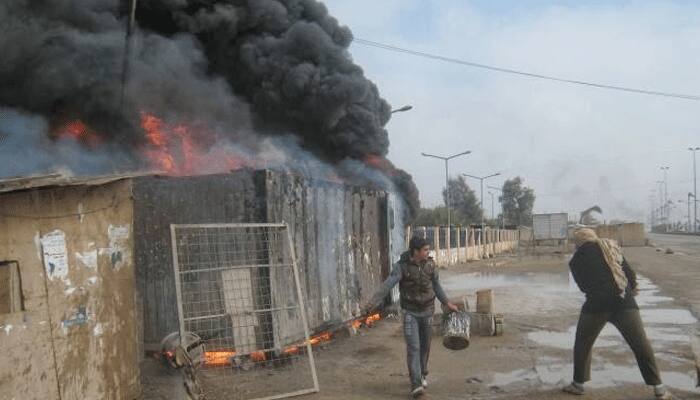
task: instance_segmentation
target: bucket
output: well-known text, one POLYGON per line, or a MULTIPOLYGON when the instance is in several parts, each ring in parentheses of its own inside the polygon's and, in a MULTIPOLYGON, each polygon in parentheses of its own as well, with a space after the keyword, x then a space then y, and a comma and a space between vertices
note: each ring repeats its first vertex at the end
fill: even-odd
POLYGON ((443 345, 450 350, 462 350, 468 347, 470 342, 470 319, 468 313, 463 311, 453 312, 444 315, 443 320, 443 345))
POLYGON ((477 297, 476 312, 484 314, 494 314, 493 295, 493 291, 490 289, 486 289, 477 291, 477 297))

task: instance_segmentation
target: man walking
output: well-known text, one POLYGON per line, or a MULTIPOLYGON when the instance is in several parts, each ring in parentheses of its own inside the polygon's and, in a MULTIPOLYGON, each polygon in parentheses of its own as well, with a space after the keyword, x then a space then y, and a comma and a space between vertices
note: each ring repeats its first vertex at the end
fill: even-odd
POLYGON ((393 267, 390 275, 363 310, 367 313, 377 307, 397 283, 399 284, 400 298, 400 304, 403 311, 404 334, 407 348, 407 362, 411 384, 411 396, 416 397, 422 396, 427 386, 428 362, 431 341, 432 319, 436 297, 452 311, 458 311, 458 307, 449 302, 447 297, 439 281, 438 272, 432 259, 428 257, 430 246, 424 238, 414 237, 409 242, 409 250, 401 255, 400 259, 393 267))

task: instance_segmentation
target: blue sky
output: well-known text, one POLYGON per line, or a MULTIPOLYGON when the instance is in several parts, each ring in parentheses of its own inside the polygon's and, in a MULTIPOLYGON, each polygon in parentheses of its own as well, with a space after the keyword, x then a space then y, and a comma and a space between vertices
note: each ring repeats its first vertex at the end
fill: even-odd
MULTIPOLYGON (((404 55, 355 44, 351 46, 351 55, 394 107, 412 103, 414 110, 394 116, 387 126, 392 143, 389 158, 415 176, 424 205, 441 203, 442 171, 437 161, 419 157, 421 150, 442 155, 469 148, 474 153, 451 164, 452 171, 483 175, 498 171, 508 177, 519 175, 539 193, 535 208, 539 212, 576 212, 598 203, 607 219, 643 220, 648 213, 651 191, 661 177, 660 165, 669 165, 669 192, 671 199, 684 198, 691 186, 690 154, 686 149, 690 144, 700 145, 700 102, 629 94, 522 78, 404 55)), ((326 0, 329 11, 359 37, 426 52, 544 74, 647 89, 700 95, 700 1, 528 1, 326 0)), ((680 204, 676 212, 678 218, 686 207, 680 204)), ((502 178, 491 182, 500 185, 502 178)))

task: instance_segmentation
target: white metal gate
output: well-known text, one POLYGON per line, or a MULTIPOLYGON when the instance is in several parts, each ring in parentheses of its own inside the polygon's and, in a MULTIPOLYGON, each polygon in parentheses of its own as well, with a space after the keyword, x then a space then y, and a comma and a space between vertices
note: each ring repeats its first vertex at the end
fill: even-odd
POLYGON ((196 377, 207 400, 227 400, 276 399, 317 392, 319 388, 315 367, 297 264, 290 232, 286 224, 196 224, 192 225, 171 225, 171 234, 180 330, 180 338, 193 333, 201 338, 203 345, 202 358, 197 362, 196 377))

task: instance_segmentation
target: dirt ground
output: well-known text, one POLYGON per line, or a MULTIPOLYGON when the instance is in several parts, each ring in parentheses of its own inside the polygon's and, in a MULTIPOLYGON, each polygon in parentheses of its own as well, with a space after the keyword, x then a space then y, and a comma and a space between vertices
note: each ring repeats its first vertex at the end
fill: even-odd
MULTIPOLYGON (((570 255, 546 250, 538 254, 518 254, 441 270, 441 281, 451 297, 467 296, 473 309, 476 289, 493 288, 496 311, 505 315, 504 335, 499 337, 473 337, 469 348, 462 351, 450 351, 443 347, 440 335, 434 335, 430 363, 429 385, 425 399, 571 399, 559 389, 572 378, 571 351, 575 326, 583 297, 569 278, 567 263, 570 255)), ((625 249, 626 256, 640 275, 640 293, 638 300, 647 331, 655 350, 664 381, 682 399, 700 399, 700 392, 695 391, 695 368, 688 337, 697 331, 700 306, 699 274, 700 258, 681 254, 668 255, 649 247, 625 249)), ((356 335, 336 340, 314 350, 321 392, 303 397, 310 400, 391 399, 407 399, 409 388, 400 318, 387 318, 371 328, 364 328, 356 335)), ((654 399, 650 389, 643 384, 631 351, 614 328, 606 327, 594 349, 593 375, 585 399, 654 399)), ((144 398, 174 398, 156 396, 152 393, 144 398)))

